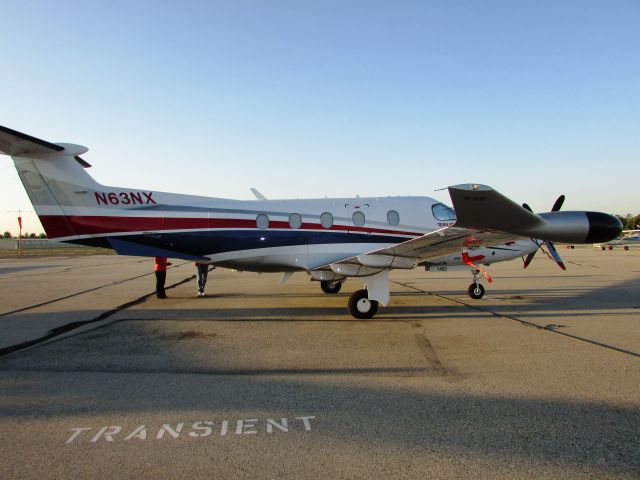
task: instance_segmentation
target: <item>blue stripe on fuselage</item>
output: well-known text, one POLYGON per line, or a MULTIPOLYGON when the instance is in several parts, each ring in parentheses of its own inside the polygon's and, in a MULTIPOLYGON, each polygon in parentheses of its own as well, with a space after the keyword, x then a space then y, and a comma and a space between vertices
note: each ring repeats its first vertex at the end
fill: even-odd
POLYGON ((324 232, 300 230, 292 231, 262 230, 213 230, 209 231, 198 231, 143 234, 116 236, 108 238, 117 241, 112 244, 115 248, 118 239, 130 244, 130 253, 126 253, 121 243, 116 250, 121 254, 145 256, 158 256, 154 253, 160 249, 167 252, 166 256, 191 260, 200 257, 235 251, 288 246, 351 243, 392 244, 408 241, 407 237, 331 231, 324 232))

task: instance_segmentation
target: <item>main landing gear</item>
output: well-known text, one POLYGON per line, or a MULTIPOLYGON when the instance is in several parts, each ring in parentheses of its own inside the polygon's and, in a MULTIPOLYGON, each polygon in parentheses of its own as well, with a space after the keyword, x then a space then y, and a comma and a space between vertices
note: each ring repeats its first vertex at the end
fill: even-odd
POLYGON ((375 315, 378 309, 378 302, 374 300, 369 300, 368 295, 368 291, 364 288, 353 293, 350 298, 348 304, 349 311, 354 318, 361 319, 370 319, 375 315))
MULTIPOLYGON (((365 284, 365 288, 354 292, 349 298, 348 303, 348 309, 351 315, 357 319, 371 319, 377 313, 379 306, 384 306, 388 304, 390 295, 388 270, 380 270, 372 274, 358 277, 365 284)), ((341 290, 342 284, 347 278, 346 274, 343 276, 333 277, 329 280, 321 280, 320 284, 322 291, 328 294, 336 294, 341 290)))
POLYGON ((473 283, 469 286, 468 291, 468 295, 473 299, 480 299, 484 296, 485 290, 483 286, 480 282, 480 270, 473 270, 473 283))
MULTIPOLYGON (((379 304, 374 300, 369 300, 368 295, 368 291, 364 288, 353 293, 350 297, 348 303, 348 308, 351 315, 358 319, 371 319, 377 312, 379 304)), ((320 283, 322 291, 328 294, 337 294, 341 289, 342 285, 342 281, 322 281, 320 283)))
POLYGON ((339 292, 343 283, 340 281, 321 281, 320 284, 321 288, 324 293, 331 294, 335 294, 339 292))

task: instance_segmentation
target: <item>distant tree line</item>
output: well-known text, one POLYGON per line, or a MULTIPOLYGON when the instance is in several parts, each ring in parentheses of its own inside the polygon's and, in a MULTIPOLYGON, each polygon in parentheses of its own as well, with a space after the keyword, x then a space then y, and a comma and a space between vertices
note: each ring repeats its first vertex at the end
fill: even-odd
POLYGON ((639 229, 640 221, 640 215, 633 216, 630 214, 625 215, 627 216, 615 215, 621 221, 624 230, 628 230, 639 229))
MULTIPOLYGON (((47 235, 44 233, 40 233, 38 234, 34 233, 30 233, 24 232, 20 237, 23 239, 34 239, 38 238, 41 239, 46 239, 47 235)), ((5 231, 3 235, 3 238, 7 239, 18 238, 18 236, 13 236, 10 231, 5 231)))

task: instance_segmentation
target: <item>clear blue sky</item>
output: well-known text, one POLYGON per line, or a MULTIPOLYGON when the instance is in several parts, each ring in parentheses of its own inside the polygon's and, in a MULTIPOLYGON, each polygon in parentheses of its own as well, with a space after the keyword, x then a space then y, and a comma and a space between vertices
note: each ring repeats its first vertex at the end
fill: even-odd
MULTIPOLYGON (((640 1, 330 1, 192 1, 170 2, 3 0, 0 5, 0 124, 47 140, 87 145, 91 172, 100 183, 233 198, 252 198, 248 188, 255 187, 271 198, 341 196, 430 195, 448 202, 448 194, 434 189, 465 182, 487 183, 519 202, 528 202, 536 211, 548 210, 559 193, 567 194, 565 208, 639 214, 638 187, 640 180, 640 1)), ((0 156, 0 230, 17 231, 14 210, 32 208, 9 158, 0 156)), ((27 231, 42 231, 34 213, 24 214, 27 231)))

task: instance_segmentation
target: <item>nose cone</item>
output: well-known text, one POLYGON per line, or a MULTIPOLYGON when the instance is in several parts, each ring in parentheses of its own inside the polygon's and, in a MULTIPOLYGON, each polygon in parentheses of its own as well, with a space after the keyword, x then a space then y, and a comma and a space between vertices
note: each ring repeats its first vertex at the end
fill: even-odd
POLYGON ((614 239, 620 235, 622 231, 622 223, 615 217, 604 213, 596 212, 585 212, 589 222, 589 232, 585 241, 585 243, 597 243, 606 242, 614 239))

